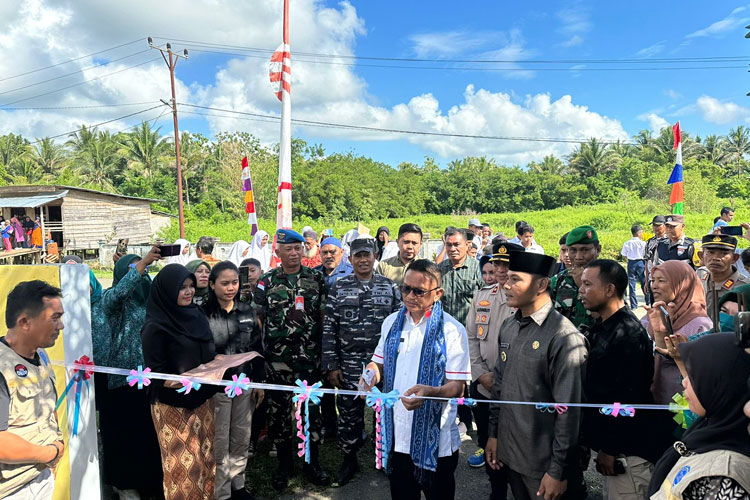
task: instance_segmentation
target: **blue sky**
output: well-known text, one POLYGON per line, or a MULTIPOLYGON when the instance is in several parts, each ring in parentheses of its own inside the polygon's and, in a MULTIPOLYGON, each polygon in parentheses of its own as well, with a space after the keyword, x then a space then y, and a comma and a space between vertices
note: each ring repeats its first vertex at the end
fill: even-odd
MULTIPOLYGON (((750 23, 750 5, 736 2, 692 2, 679 8, 665 2, 478 2, 471 4, 452 2, 328 2, 292 0, 291 38, 294 118, 386 128, 498 136, 626 139, 642 129, 653 129, 681 120, 683 130, 700 135, 724 132, 749 120, 747 59, 738 61, 653 63, 653 59, 742 56, 750 49, 744 26, 750 23), (302 53, 430 60, 424 63, 306 56, 302 53), (451 63, 446 60, 498 60, 516 61, 572 61, 552 64, 517 62, 498 64, 451 63), (676 67, 734 66, 730 69, 680 70, 676 67), (634 64, 595 62, 604 59, 641 59, 634 64), (511 71, 472 70, 467 67, 503 68, 511 71), (620 70, 647 67, 668 68, 657 71, 620 70), (601 67, 621 69, 616 71, 592 71, 601 67)), ((13 75, 150 35, 160 42, 182 39, 194 42, 173 42, 175 48, 190 47, 191 59, 178 63, 178 101, 247 112, 278 115, 280 108, 267 81, 267 54, 254 52, 250 58, 208 53, 201 50, 229 51, 206 43, 274 49, 281 39, 281 0, 218 7, 207 0, 186 4, 171 0, 156 8, 142 1, 125 6, 83 2, 55 3, 36 0, 29 2, 11 2, 0 9, 7 24, 0 39, 0 73, 13 75), (180 13, 169 23, 169 11, 180 13)), ((524 165, 547 154, 564 155, 572 147, 567 144, 534 143, 407 136, 294 126, 294 135, 324 146, 329 153, 352 151, 395 165, 402 161, 421 163, 426 155, 435 157, 441 164, 471 154, 491 156, 501 162, 524 165)), ((150 102, 169 97, 168 76, 162 61, 154 62, 44 97, 31 99, 17 106, 87 105, 150 102)), ((0 93, 81 68, 80 74, 0 96, 0 104, 102 75, 153 58, 155 53, 142 54, 98 68, 85 68, 145 49, 145 42, 1 83, 0 93)), ((139 109, 114 107, 94 110, 0 110, 0 131, 36 136, 60 134, 82 123, 95 123, 139 109)), ((197 117, 184 108, 180 128, 211 135, 220 130, 248 130, 268 143, 278 140, 278 124, 219 117, 197 117)), ((162 112, 158 110, 108 125, 123 128, 162 112)), ((165 133, 172 130, 168 114, 157 121, 165 133)))

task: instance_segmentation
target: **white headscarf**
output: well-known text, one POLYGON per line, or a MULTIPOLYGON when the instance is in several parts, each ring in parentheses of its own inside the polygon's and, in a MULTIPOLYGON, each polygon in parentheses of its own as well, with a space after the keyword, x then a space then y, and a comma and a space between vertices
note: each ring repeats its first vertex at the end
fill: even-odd
POLYGON ((189 251, 188 254, 183 254, 186 247, 190 245, 189 241, 185 239, 176 239, 174 244, 180 244, 180 251, 179 255, 169 257, 167 264, 178 264, 185 265, 191 260, 189 251))
POLYGON ((249 257, 249 250, 251 246, 247 241, 243 240, 237 240, 232 246, 229 251, 228 255, 227 260, 233 263, 239 267, 241 263, 244 259, 249 257))
POLYGON ((350 243, 360 235, 356 228, 351 230, 347 231, 344 235, 341 240, 343 246, 344 252, 343 258, 348 259, 350 252, 350 243))
POLYGON ((259 230, 254 236, 250 246, 250 250, 246 256, 246 258, 255 258, 260 262, 261 268, 264 272, 270 269, 272 247, 272 243, 269 234, 263 230, 259 230), (263 248, 261 245, 263 238, 269 236, 268 242, 263 248))

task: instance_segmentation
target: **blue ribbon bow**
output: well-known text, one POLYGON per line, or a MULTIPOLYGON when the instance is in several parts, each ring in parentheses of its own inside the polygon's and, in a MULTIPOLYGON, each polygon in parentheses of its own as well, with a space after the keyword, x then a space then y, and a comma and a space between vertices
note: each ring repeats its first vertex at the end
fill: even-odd
POLYGON ((383 408, 392 408, 399 399, 399 392, 395 389, 387 393, 381 392, 377 387, 373 387, 371 392, 367 393, 366 398, 366 404, 371 407, 374 407, 379 399, 383 408))
POLYGON ((323 393, 320 389, 322 382, 317 382, 311 386, 307 384, 307 380, 303 381, 297 379, 295 383, 298 386, 294 388, 295 395, 292 399, 295 404, 302 398, 305 406, 304 441, 304 459, 306 463, 310 464, 310 434, 309 429, 310 425, 309 408, 310 400, 316 405, 320 403, 323 393))

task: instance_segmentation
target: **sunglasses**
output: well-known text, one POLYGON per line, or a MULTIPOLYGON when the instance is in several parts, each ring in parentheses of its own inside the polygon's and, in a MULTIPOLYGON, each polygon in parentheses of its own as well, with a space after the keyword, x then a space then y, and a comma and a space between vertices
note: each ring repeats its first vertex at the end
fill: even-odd
POLYGON ((425 290, 420 288, 414 288, 407 285, 402 285, 400 288, 403 297, 407 297, 410 293, 414 293, 415 297, 421 298, 426 294, 433 291, 438 290, 439 286, 429 290, 425 290))

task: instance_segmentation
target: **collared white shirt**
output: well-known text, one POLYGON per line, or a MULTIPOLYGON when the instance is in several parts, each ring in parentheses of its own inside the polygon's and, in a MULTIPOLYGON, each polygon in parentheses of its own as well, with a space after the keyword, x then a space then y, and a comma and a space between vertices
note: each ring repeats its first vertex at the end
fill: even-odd
MULTIPOLYGON (((428 318, 424 316, 416 325, 407 311, 401 335, 401 339, 395 370, 394 387, 401 395, 417 383, 422 349, 428 318)), ((470 358, 467 335, 464 327, 455 318, 444 312, 444 332, 446 347, 446 356, 445 379, 471 382, 470 358)), ((442 404, 438 457, 450 456, 461 446, 460 438, 456 422, 456 406, 446 402, 442 404)), ((394 427, 394 452, 409 454, 410 448, 414 411, 407 411, 400 399, 393 407, 394 427)), ((384 364, 384 348, 386 339, 397 316, 397 312, 388 316, 382 324, 380 340, 372 358, 375 363, 384 364)))
MULTIPOLYGON (((543 248, 537 243, 535 239, 532 239, 532 243, 528 248, 524 247, 527 252, 535 253, 544 255, 545 253, 543 248)), ((520 238, 517 236, 507 241, 511 243, 517 244, 523 246, 520 238)))
POLYGON ((623 245, 621 251, 621 255, 625 257, 629 260, 643 260, 646 246, 646 242, 638 237, 632 237, 631 239, 626 241, 623 245))

